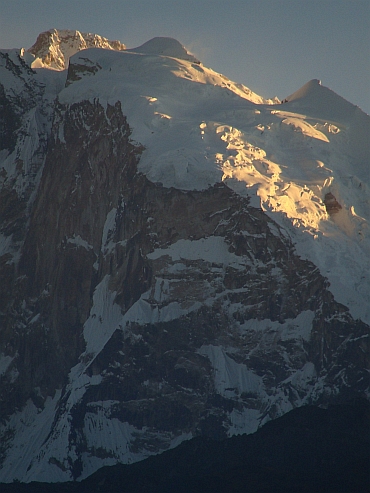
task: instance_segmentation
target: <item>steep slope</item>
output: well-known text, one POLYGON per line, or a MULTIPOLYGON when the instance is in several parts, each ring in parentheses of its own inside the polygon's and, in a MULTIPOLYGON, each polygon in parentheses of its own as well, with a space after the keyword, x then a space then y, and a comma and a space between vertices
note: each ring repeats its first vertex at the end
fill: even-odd
POLYGON ((60 483, 2 484, 3 493, 75 492, 102 493, 127 493, 148 491, 152 493, 181 492, 204 493, 231 492, 288 493, 306 492, 323 493, 368 493, 370 484, 369 464, 370 460, 370 438, 369 433, 370 405, 368 401, 357 400, 346 404, 331 406, 327 409, 307 406, 295 409, 281 417, 269 422, 255 433, 219 441, 204 437, 198 437, 182 443, 175 449, 134 464, 105 467, 80 483, 60 483))
POLYGON ((250 103, 264 103, 247 89, 232 82, 204 67, 181 60, 124 53, 111 53, 109 59, 99 51, 86 51, 86 61, 77 55, 70 66, 89 74, 88 70, 96 70, 95 75, 70 86, 59 97, 79 101, 87 95, 112 103, 119 99, 133 129, 133 138, 145 146, 146 150, 140 161, 139 168, 150 180, 171 188, 202 190, 222 180, 239 194, 250 198, 252 204, 270 213, 281 226, 288 229, 297 246, 299 253, 311 260, 325 272, 339 301, 350 307, 354 317, 370 322, 370 284, 361 273, 369 268, 370 241, 369 236, 369 175, 370 149, 367 136, 370 132, 370 117, 330 90, 311 80, 300 92, 308 95, 283 105, 256 106, 250 103), (332 194, 341 206, 340 213, 328 217, 325 201, 328 194, 332 194), (108 79, 116 75, 120 84, 109 84, 108 79), (330 261, 322 252, 333 251, 330 261), (338 257, 333 270, 327 267, 338 257), (348 246, 354 254, 347 258, 348 246))
POLYGON ((326 88, 311 82, 282 106, 274 105, 199 63, 175 40, 158 37, 138 48, 119 52, 92 48, 71 57, 67 74, 44 69, 32 70, 19 53, 12 53, 14 69, 5 53, 2 79, 11 81, 4 88, 3 106, 7 112, 2 124, 3 218, 2 276, 6 281, 3 288, 0 373, 2 377, 1 481, 64 481, 84 478, 104 465, 133 462, 168 449, 195 435, 221 438, 254 431, 262 424, 302 405, 323 405, 368 394, 370 287, 364 272, 369 268, 369 184, 366 174, 367 144, 363 139, 370 119, 326 88), (45 115, 45 125, 38 131, 45 144, 38 154, 37 174, 28 172, 35 152, 35 132, 25 133, 33 147, 23 139, 28 106, 45 115), (317 98, 329 100, 326 117, 322 112, 315 116, 317 98), (17 159, 23 151, 22 167, 17 159))
POLYGON ((139 47, 132 49, 126 51, 137 53, 159 55, 173 57, 179 59, 186 60, 195 63, 200 64, 201 62, 188 52, 185 47, 181 45, 178 41, 172 38, 164 37, 157 37, 150 40, 139 47))
POLYGON ((1 162, 0 235, 1 276, 4 281, 0 283, 1 325, 3 331, 6 324, 6 306, 14 296, 13 283, 20 251, 26 235, 29 217, 41 177, 52 121, 56 94, 64 86, 65 76, 61 79, 59 73, 50 73, 38 74, 24 61, 24 50, 7 50, 0 53, 0 158, 1 162))

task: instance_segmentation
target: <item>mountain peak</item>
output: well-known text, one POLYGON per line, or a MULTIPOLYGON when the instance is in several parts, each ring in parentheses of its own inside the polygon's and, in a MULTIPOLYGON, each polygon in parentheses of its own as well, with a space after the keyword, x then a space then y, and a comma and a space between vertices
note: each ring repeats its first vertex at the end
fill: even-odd
POLYGON ((287 98, 290 102, 296 99, 300 99, 318 90, 318 89, 321 85, 321 80, 315 79, 313 79, 309 81, 287 98))
POLYGON ((69 58, 77 52, 91 47, 122 51, 127 47, 119 41, 111 41, 104 37, 91 33, 82 33, 76 30, 58 30, 54 28, 40 34, 32 47, 26 50, 35 56, 35 60, 32 65, 34 68, 45 67, 63 71, 68 66, 69 58))
MULTIPOLYGON (((69 490, 100 467, 135 462, 170 449, 196 435, 223 440, 234 435, 254 432, 263 424, 303 405, 327 406, 361 396, 369 397, 370 267, 370 117, 315 80, 308 82, 283 105, 270 104, 242 85, 198 63, 176 39, 156 37, 134 50, 112 51, 125 48, 98 36, 74 31, 51 30, 41 35, 25 60, 23 50, 0 51, 0 373, 0 482, 69 482, 56 490, 69 490)), ((15 492, 29 487, 15 484, 15 492)), ((112 490, 108 480, 102 488, 112 490)))
POLYGON ((155 37, 150 40, 146 42, 142 45, 136 48, 128 50, 137 53, 159 55, 182 59, 196 63, 200 63, 201 62, 197 59, 190 53, 187 50, 180 42, 173 38, 169 37, 155 37))
POLYGON ((312 79, 305 84, 299 89, 289 96, 287 98, 288 102, 293 104, 295 109, 313 114, 324 119, 334 121, 342 119, 348 119, 349 115, 352 115, 358 108, 331 89, 323 85, 319 79, 312 79))

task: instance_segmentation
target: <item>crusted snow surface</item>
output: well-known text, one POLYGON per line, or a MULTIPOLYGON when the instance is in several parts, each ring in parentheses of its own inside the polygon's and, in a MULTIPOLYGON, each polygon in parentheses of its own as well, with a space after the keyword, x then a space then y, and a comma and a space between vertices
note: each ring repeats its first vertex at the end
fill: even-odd
POLYGON ((8 236, 7 236, 2 233, 0 233, 0 257, 8 253, 13 253, 14 251, 14 247, 12 239, 12 234, 8 236))
POLYGON ((221 346, 205 345, 199 349, 199 353, 208 357, 215 371, 214 381, 216 390, 225 397, 230 397, 230 393, 235 393, 250 392, 260 394, 264 386, 263 385, 262 377, 257 376, 255 373, 248 369, 246 365, 236 363, 225 351, 221 346))
POLYGON ((102 382, 102 375, 88 376, 85 372, 88 365, 81 363, 71 371, 70 382, 62 393, 58 390, 53 399, 48 398, 43 409, 37 409, 30 400, 23 410, 13 415, 2 431, 4 437, 15 435, 16 439, 12 441, 7 451, 7 455, 0 473, 1 482, 11 482, 18 479, 24 482, 36 481, 47 482, 61 482, 85 478, 101 467, 121 463, 133 463, 141 460, 157 452, 145 449, 134 452, 129 445, 141 435, 144 441, 155 437, 157 441, 162 441, 164 449, 172 448, 193 436, 189 433, 183 433, 177 436, 169 432, 164 433, 154 432, 143 427, 139 429, 111 415, 117 401, 107 401, 89 402, 82 426, 77 433, 72 424, 73 409, 89 388, 102 382), (71 470, 71 463, 78 463, 81 467, 76 478, 71 470), (81 454, 79 450, 80 440, 86 444, 86 450, 81 454), (96 450, 104 450, 104 456, 96 455, 96 450))
MULTIPOLYGON (((119 322, 124 322, 120 309, 114 302, 114 295, 108 291, 109 276, 106 276, 94 292, 94 305, 84 331, 87 347, 86 351, 81 357, 81 361, 71 370, 66 388, 56 393, 53 399, 48 398, 43 409, 37 409, 30 400, 23 410, 13 415, 3 429, 3 437, 15 435, 15 439, 10 442, 0 475, 1 481, 8 482, 18 479, 26 482, 33 481, 52 482, 75 480, 70 465, 79 461, 81 469, 78 475, 79 481, 105 465, 136 462, 154 453, 147 450, 132 452, 129 446, 139 435, 146 436, 149 432, 145 429, 137 429, 128 423, 111 416, 116 401, 89 402, 82 429, 76 434, 73 428, 73 410, 90 387, 100 385, 103 379, 101 375, 89 375, 85 372, 95 357, 102 349, 119 322), (80 454, 79 449, 79 440, 85 440, 87 451, 80 454), (100 457, 94 452, 103 448, 106 456, 100 457)), ((183 440, 191 438, 188 433, 176 437, 168 433, 163 436, 159 433, 156 437, 169 447, 174 447, 183 440)), ((11 363, 4 357, 1 361, 2 368, 11 363)))
MULTIPOLYGON (((137 435, 144 434, 145 430, 139 430, 128 424, 110 416, 114 401, 89 402, 90 411, 85 414, 83 426, 74 440, 75 432, 72 427, 72 419, 73 407, 79 402, 89 387, 101 383, 102 379, 100 375, 90 377, 83 372, 70 383, 62 394, 58 390, 53 399, 48 398, 43 409, 37 409, 30 400, 23 410, 13 415, 3 430, 4 438, 14 433, 15 437, 7 451, 7 455, 1 470, 1 482, 10 482, 17 479, 27 482, 31 481, 54 482, 74 480, 70 464, 80 460, 82 472, 77 476, 80 481, 104 465, 112 465, 118 462, 127 463, 139 461, 150 455, 148 451, 130 452, 129 445, 137 435), (79 439, 85 440, 88 452, 78 453, 79 439), (101 447, 107 452, 105 458, 99 457, 94 452, 101 447)), ((182 439, 191 438, 184 435, 182 439)))
MULTIPOLYGON (((81 438, 86 441, 88 451, 81 455, 77 452, 78 440, 73 440, 72 419, 73 409, 82 399, 89 387, 101 384, 102 375, 87 376, 86 370, 116 329, 125 330, 127 322, 132 321, 143 324, 176 318, 189 311, 171 307, 163 308, 153 308, 150 292, 144 293, 128 312, 122 315, 119 306, 114 303, 114 294, 109 289, 109 276, 106 276, 95 291, 92 309, 84 330, 87 348, 79 364, 71 370, 69 382, 61 397, 60 394, 42 410, 37 410, 31 401, 19 415, 13 416, 5 430, 15 430, 17 438, 9 449, 2 473, 6 472, 3 481, 18 479, 25 481, 67 481, 73 479, 70 467, 70 461, 80 461, 82 471, 78 478, 83 479, 104 465, 135 462, 151 454, 146 450, 132 454, 129 444, 139 436, 148 439, 148 430, 138 429, 114 417, 114 401, 89 402, 89 411, 85 414, 81 438), (105 457, 96 457, 94 450, 105 449, 105 457), (37 440, 29 442, 30 430, 37 440)), ((263 409, 274 405, 279 416, 294 407, 285 386, 304 395, 303 399, 297 396, 295 405, 303 405, 322 383, 316 380, 315 369, 312 363, 292 371, 289 377, 267 393, 262 377, 253 372, 245 363, 238 363, 233 356, 235 349, 212 345, 203 345, 198 352, 209 359, 214 370, 214 382, 216 391, 226 398, 237 400, 244 393, 265 404, 248 405, 242 404, 228 414, 228 435, 253 432, 265 421, 263 409)), ((260 349, 267 348, 279 338, 284 341, 293 340, 300 342, 309 339, 314 313, 306 310, 293 320, 288 320, 283 324, 266 320, 250 320, 239 325, 240 332, 250 338, 255 334, 261 337, 260 349)), ((191 436, 184 434, 176 438, 156 435, 172 447, 191 436)), ((184 255, 198 259, 202 254, 194 248, 184 255)), ((167 286, 162 285, 157 296, 163 301, 167 286)), ((180 253, 174 248, 174 257, 180 253)), ((234 306, 230 306, 231 314, 234 306)))
MULTIPOLYGON (((32 71, 27 64, 31 55, 27 56, 23 50, 0 50, 0 84, 3 88, 5 98, 4 107, 11 106, 12 110, 7 116, 13 134, 7 142, 1 142, 9 147, 0 150, 0 185, 7 188, 12 187, 22 201, 26 202, 29 210, 34 199, 41 176, 46 153, 48 138, 51 129, 54 106, 54 99, 65 83, 65 76, 56 75, 49 71, 32 71)), ((1 232, 0 237, 0 255, 7 253, 12 254, 12 262, 16 262, 19 257, 19 241, 13 241, 12 235, 6 236, 1 232)))
MULTIPOLYGON (((37 470, 38 455, 45 439, 51 431, 56 411, 56 407, 60 397, 61 391, 56 391, 54 398, 48 397, 42 410, 37 408, 30 399, 22 410, 12 415, 6 426, 2 431, 2 443, 6 444, 8 436, 14 435, 16 439, 12 441, 7 451, 7 454, 1 470, 1 482, 11 482, 17 479, 27 482, 28 469, 32 469, 31 474, 33 479, 35 472, 34 466, 37 470)), ((65 475, 61 474, 61 470, 53 464, 49 464, 46 481, 66 481, 65 475)), ((41 472, 38 469, 36 476, 41 472)))
MULTIPOLYGON (((136 49, 119 52, 91 48, 71 57, 71 65, 96 67, 94 74, 72 82, 63 89, 62 76, 55 77, 52 71, 40 68, 34 78, 47 84, 44 93, 50 101, 57 93, 61 103, 70 104, 87 99, 114 104, 118 99, 133 131, 131 138, 145 146, 138 169, 151 180, 183 190, 202 190, 222 181, 239 194, 249 197, 252 205, 262 208, 282 227, 295 244, 298 254, 312 261, 329 280, 336 299, 349 307, 353 316, 370 323, 370 258, 369 116, 317 82, 311 81, 290 97, 288 103, 273 105, 248 89, 205 67, 192 58, 175 40, 158 38, 136 49), (343 208, 329 218, 324 203, 325 195, 331 192, 343 208)), ((12 416, 5 429, 17 437, 8 451, 2 471, 1 481, 23 480, 64 481, 71 479, 70 462, 77 459, 76 445, 70 438, 72 409, 82 398, 88 388, 103 381, 100 375, 87 376, 86 370, 116 330, 124 330, 132 322, 141 324, 170 321, 200 307, 201 302, 192 299, 186 307, 171 298, 171 286, 164 276, 123 315, 106 276, 96 288, 89 317, 84 326, 86 350, 78 364, 71 370, 66 390, 48 399, 44 409, 38 409, 31 402, 20 412, 12 416)), ((209 359, 214 370, 215 388, 224 397, 236 399, 243 392, 259 398, 268 406, 275 405, 279 415, 294 407, 285 386, 296 390, 296 405, 307 403, 310 395, 326 384, 316 376, 312 362, 291 371, 290 376, 267 394, 262 378, 250 370, 246 363, 238 363, 226 347, 206 345, 199 352, 209 359), (304 389, 304 399, 298 396, 304 389)), ((111 417, 110 410, 114 403, 110 402, 90 403, 91 411, 85 415, 84 434, 90 447, 109 450, 108 458, 100 459, 86 452, 82 459, 82 478, 104 465, 139 460, 149 453, 128 456, 127 445, 136 429, 111 417)), ((16 178, 17 191, 21 194, 31 182, 36 186, 37 178, 30 176, 30 162, 39 147, 39 137, 50 124, 50 112, 46 118, 32 108, 24 114, 18 147, 11 155, 1 152, 2 166, 8 175, 16 178), (24 162, 26 173, 16 175, 17 158, 24 162)), ((182 259, 210 262, 239 269, 244 267, 243 259, 229 252, 224 239, 214 236, 195 241, 183 240, 147 255, 153 262, 167 256, 172 260, 171 272, 185 270, 182 259)), ((249 335, 261 336, 260 348, 273 339, 303 342, 309 340, 314 314, 308 311, 285 323, 251 320, 238 325, 240 332, 249 335)), ((241 406, 229 414, 230 434, 255 431, 264 419, 261 410, 241 406)), ((116 212, 113 208, 107 216, 102 239, 102 253, 109 253, 116 212)), ((75 247, 91 248, 81 237, 67 239, 75 247)), ((3 252, 11 251, 10 239, 2 237, 3 252)), ((12 91, 12 79, 8 76, 3 79, 6 91, 12 91)), ((202 303, 206 303, 210 288, 203 285, 202 303)), ((10 359, 1 358, 1 369, 6 369, 10 359)), ((18 55, 14 52, 9 55, 18 61, 18 55)), ((229 305, 229 313, 238 308, 229 305)))
POLYGON ((315 314, 312 310, 307 310, 302 312, 294 319, 288 319, 283 323, 276 321, 251 319, 239 325, 239 329, 242 334, 267 332, 276 334, 282 341, 286 341, 294 339, 309 341, 312 328, 312 324, 315 314))
MULTIPOLYGON (((58 82, 53 80, 53 77, 45 77, 45 73, 41 76, 28 77, 23 81, 11 74, 7 73, 0 66, 0 71, 1 83, 8 81, 10 88, 6 87, 8 84, 4 84, 7 96, 11 101, 16 98, 16 92, 24 92, 24 85, 29 84, 35 87, 34 94, 29 95, 29 99, 25 96, 25 100, 19 102, 21 109, 23 105, 27 108, 22 116, 19 129, 17 131, 17 140, 14 151, 10 152, 5 150, 1 151, 0 156, 0 168, 3 168, 7 180, 15 180, 13 187, 20 196, 31 185, 38 182, 41 176, 40 171, 42 167, 44 156, 43 152, 46 147, 47 137, 50 132, 52 120, 52 101, 54 98, 57 90, 44 89, 44 84, 46 80, 52 85, 58 82)), ((19 58, 17 63, 20 64, 19 58)))
POLYGON ((93 246, 91 245, 79 235, 72 235, 74 236, 67 239, 67 243, 74 245, 78 248, 79 247, 81 247, 87 250, 89 250, 93 248, 93 246))
POLYGON ((244 407, 244 408, 240 410, 234 408, 229 414, 229 428, 227 434, 230 437, 235 435, 246 434, 250 434, 256 432, 260 425, 261 419, 261 414, 260 410, 256 409, 248 408, 244 407))
POLYGON ((244 87, 200 64, 174 57, 176 50, 166 57, 166 45, 171 52, 171 43, 158 40, 145 48, 122 52, 106 52, 91 49, 73 56, 70 63, 80 65, 88 62, 98 67, 95 75, 71 84, 60 93, 61 102, 72 102, 88 98, 113 103, 119 99, 133 129, 132 138, 145 146, 138 168, 152 181, 185 190, 201 190, 222 181, 238 193, 249 197, 252 205, 262 208, 287 231, 301 256, 313 261, 330 281, 330 288, 338 301, 349 307, 354 317, 370 323, 370 279, 362 273, 370 269, 370 188, 368 166, 370 159, 370 117, 316 80, 311 81, 290 97, 288 103, 271 105, 244 87), (329 217, 324 202, 327 193, 332 193, 343 209, 329 217))
POLYGON ((186 60, 195 63, 200 64, 199 60, 198 60, 190 53, 186 49, 180 42, 175 39, 167 37, 155 37, 142 45, 136 48, 127 50, 128 51, 137 53, 146 54, 161 55, 186 60))
MULTIPOLYGON (((101 401, 88 403, 92 412, 85 413, 84 424, 84 434, 86 438, 87 448, 90 450, 104 450, 106 455, 104 459, 87 453, 83 454, 84 469, 81 475, 78 479, 81 480, 88 476, 104 465, 113 465, 117 463, 132 463, 152 455, 149 451, 135 453, 131 451, 130 443, 132 442, 134 436, 143 436, 151 432, 145 428, 138 429, 126 422, 123 422, 111 416, 115 403, 114 401, 101 401)), ((158 433, 155 438, 167 438, 168 442, 168 448, 174 448, 183 441, 192 438, 191 433, 184 433, 175 438, 171 438, 170 434, 166 437, 158 433)))
MULTIPOLYGON (((115 330, 123 330, 128 321, 148 323, 154 320, 170 320, 188 312, 177 307, 170 306, 161 311, 153 311, 144 294, 124 316, 119 305, 114 303, 115 293, 109 290, 109 276, 105 276, 94 292, 92 309, 84 327, 84 335, 86 343, 86 351, 81 355, 80 362, 70 371, 69 382, 62 394, 58 392, 54 398, 47 401, 44 409, 37 409, 31 401, 27 405, 21 412, 13 415, 3 430, 15 433, 16 438, 8 449, 7 456, 1 471, 1 481, 8 482, 18 479, 25 481, 42 481, 51 482, 74 480, 70 467, 70 461, 76 461, 79 456, 77 451, 78 443, 72 440, 72 415, 74 406, 79 403, 90 386, 99 385, 102 381, 102 375, 87 376, 86 370, 103 348, 115 330), (30 436, 35 439, 30 441, 30 436)), ((85 414, 82 433, 90 452, 83 453, 81 457, 82 472, 77 479, 82 480, 104 465, 135 462, 144 458, 153 453, 147 450, 132 452, 128 446, 137 436, 151 434, 145 429, 138 429, 111 416, 114 401, 89 402, 90 411, 85 414), (97 457, 93 451, 104 447, 106 458, 97 457)), ((168 433, 162 437, 157 434, 166 446, 172 448, 192 436, 185 433, 177 437, 168 433)), ((1 368, 5 369, 12 362, 4 356, 1 360, 1 368)), ((72 238, 73 244, 87 248, 82 239, 72 238)))
POLYGON ((105 223, 103 229, 101 249, 104 254, 106 254, 116 245, 111 241, 111 237, 115 230, 116 220, 116 215, 117 209, 113 208, 107 215, 105 223))
POLYGON ((13 361, 14 357, 4 355, 3 353, 0 353, 0 376, 4 374, 11 363, 13 361))
POLYGON ((146 256, 151 260, 157 273, 155 283, 127 313, 131 321, 141 322, 150 319, 150 323, 169 321, 196 310, 205 305, 212 306, 217 299, 223 297, 228 291, 221 288, 226 270, 230 267, 241 272, 247 268, 254 273, 260 262, 245 256, 238 256, 229 251, 229 245, 222 236, 210 236, 196 240, 181 239, 166 248, 158 248, 146 256), (212 274, 210 278, 198 276, 204 268, 209 269, 212 274))
POLYGON ((202 238, 198 240, 187 240, 183 239, 171 244, 168 248, 158 249, 147 255, 149 259, 157 259, 164 256, 168 256, 175 262, 182 259, 195 260, 203 260, 212 263, 223 264, 224 266, 229 265, 237 269, 242 269, 243 267, 241 257, 229 252, 229 247, 224 238, 219 236, 211 236, 206 238, 202 238))
MULTIPOLYGON (((290 341, 304 353, 304 341, 310 340, 314 312, 309 310, 299 314, 295 319, 287 320, 283 323, 266 320, 249 320, 239 325, 239 332, 245 336, 244 362, 238 362, 238 349, 212 345, 204 345, 197 351, 210 360, 214 373, 214 383, 216 391, 225 398, 240 401, 240 405, 232 410, 227 417, 228 436, 244 433, 252 433, 271 418, 264 411, 273 409, 276 417, 282 415, 295 407, 307 404, 323 391, 324 377, 317 375, 314 364, 310 361, 305 363, 302 367, 294 360, 296 353, 289 354, 281 346, 282 355, 287 366, 289 376, 282 380, 276 379, 276 385, 265 385, 266 374, 262 376, 248 367, 248 358, 258 352, 262 354, 275 351, 280 342, 290 341), (248 405, 241 397, 249 400, 248 405)), ((336 392, 332 387, 328 392, 336 392)), ((230 306, 231 313, 234 308, 230 306)))
POLYGON ((115 331, 122 319, 122 315, 121 308, 114 301, 116 293, 109 290, 109 282, 110 276, 106 275, 101 282, 95 289, 93 297, 93 303, 88 320, 84 323, 84 336, 86 343, 85 354, 96 354, 100 352, 115 331))

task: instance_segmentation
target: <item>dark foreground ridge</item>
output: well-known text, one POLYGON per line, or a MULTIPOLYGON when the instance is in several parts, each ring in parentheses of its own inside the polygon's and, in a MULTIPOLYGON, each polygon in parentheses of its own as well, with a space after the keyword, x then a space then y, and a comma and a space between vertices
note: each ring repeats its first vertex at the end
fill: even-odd
POLYGON ((269 422, 254 434, 237 436, 219 442, 202 436, 183 443, 176 448, 135 464, 104 467, 82 482, 56 483, 0 484, 1 493, 86 492, 119 493, 235 493, 239 492, 252 493, 366 493, 370 491, 370 403, 364 400, 356 400, 348 403, 332 406, 326 410, 312 406, 297 408, 281 417, 269 422))

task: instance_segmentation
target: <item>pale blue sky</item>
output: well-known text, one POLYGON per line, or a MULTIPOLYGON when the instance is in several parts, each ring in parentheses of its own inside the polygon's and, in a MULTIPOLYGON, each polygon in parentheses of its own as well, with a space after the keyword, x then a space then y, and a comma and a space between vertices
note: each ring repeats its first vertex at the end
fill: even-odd
POLYGON ((0 48, 31 47, 39 33, 53 27, 64 29, 77 29, 84 32, 93 32, 111 39, 118 39, 131 48, 139 45, 155 36, 170 36, 176 38, 196 55, 206 65, 236 81, 244 84, 262 96, 284 98, 313 78, 321 79, 322 83, 370 114, 370 0, 58 0, 0 0, 0 48))

